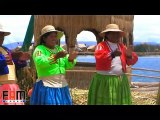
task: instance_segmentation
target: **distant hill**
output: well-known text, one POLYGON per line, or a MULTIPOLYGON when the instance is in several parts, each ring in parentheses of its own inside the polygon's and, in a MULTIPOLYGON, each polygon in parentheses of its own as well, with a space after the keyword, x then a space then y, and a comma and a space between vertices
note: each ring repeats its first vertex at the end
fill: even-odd
MULTIPOLYGON (((96 45, 97 44, 96 41, 87 41, 83 40, 85 41, 80 41, 77 43, 82 44, 86 44, 86 46, 96 45)), ((160 46, 160 43, 152 42, 134 42, 134 45, 138 45, 146 43, 146 44, 153 45, 158 45, 159 44, 160 46)), ((63 41, 61 41, 61 44, 65 44, 65 42, 63 41)))
MULTIPOLYGON (((23 42, 13 42, 15 43, 5 44, 3 45, 10 49, 14 49, 18 46, 22 46, 23 44, 23 42)), ((96 45, 98 43, 95 41, 87 41, 83 40, 85 41, 79 41, 78 44, 86 44, 87 47, 92 45, 96 45)), ((160 46, 160 43, 152 42, 146 42, 147 44, 152 45, 158 45, 159 44, 160 46)), ((144 42, 134 42, 134 45, 137 45, 144 44, 144 42)), ((63 41, 61 41, 61 44, 65 44, 65 42, 63 41)))
POLYGON ((160 45, 160 43, 154 42, 135 42, 132 44, 137 45, 143 44, 154 45, 160 45))
POLYGON ((81 41, 77 43, 80 44, 86 44, 87 47, 92 45, 96 45, 98 43, 95 41, 83 41, 85 42, 81 41))
MULTIPOLYGON (((96 45, 98 43, 95 41, 80 41, 77 43, 82 44, 86 44, 86 46, 96 45)), ((155 45, 159 44, 160 46, 160 43, 152 42, 147 42, 145 43, 151 45, 155 45)), ((134 45, 138 45, 143 44, 146 42, 134 42, 134 45)), ((61 42, 63 44, 66 42, 61 42)))

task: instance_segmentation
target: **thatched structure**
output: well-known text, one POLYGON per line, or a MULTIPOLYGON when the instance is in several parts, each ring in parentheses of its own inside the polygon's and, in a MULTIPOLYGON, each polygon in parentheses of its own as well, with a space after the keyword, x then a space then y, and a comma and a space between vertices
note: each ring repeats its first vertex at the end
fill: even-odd
POLYGON ((118 24, 120 28, 121 29, 125 31, 126 35, 124 38, 124 42, 128 45, 133 43, 133 22, 134 16, 132 15, 35 15, 34 18, 34 29, 35 45, 37 45, 37 41, 40 35, 41 29, 45 26, 50 24, 51 25, 55 26, 55 28, 59 30, 64 31, 66 40, 67 48, 67 49, 69 52, 73 50, 75 47, 77 42, 76 39, 77 35, 82 31, 85 30, 93 32, 96 37, 97 43, 101 42, 104 39, 99 36, 99 34, 100 32, 105 29, 107 24, 114 23, 118 24))
POLYGON ((58 29, 64 31, 66 38, 66 42, 68 47, 70 47, 70 48, 75 46, 77 34, 79 34, 81 31, 86 30, 93 32, 95 34, 97 41, 98 44, 102 39, 98 34, 100 32, 105 29, 106 25, 111 23, 115 23, 119 25, 120 28, 126 32, 126 36, 124 40, 127 41, 127 45, 130 44, 132 44, 133 38, 133 22, 134 16, 132 15, 35 15, 34 18, 34 29, 35 45, 36 45, 38 37, 39 37, 41 29, 46 25, 50 24, 55 26, 58 29))

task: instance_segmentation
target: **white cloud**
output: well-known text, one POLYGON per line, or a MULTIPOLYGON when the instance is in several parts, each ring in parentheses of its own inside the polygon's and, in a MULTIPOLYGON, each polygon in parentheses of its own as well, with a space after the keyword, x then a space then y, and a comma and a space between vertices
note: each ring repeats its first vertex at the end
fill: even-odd
POLYGON ((134 41, 137 42, 154 42, 152 41, 159 43, 160 43, 160 15, 135 15, 134 18, 134 41))
MULTIPOLYGON (((84 31, 80 32, 77 36, 77 38, 76 38, 78 42, 81 41, 96 41, 96 37, 95 36, 92 32, 88 31, 84 31)), ((65 41, 65 36, 63 35, 61 39, 61 42, 65 41)))
POLYGON ((23 42, 25 35, 29 22, 31 15, 0 15, 0 22, 4 27, 5 28, 12 33, 10 34, 12 35, 7 36, 5 39, 4 44, 6 44, 16 42, 23 42))
POLYGON ((77 41, 96 41, 96 37, 95 36, 92 32, 88 31, 83 31, 77 35, 77 41))

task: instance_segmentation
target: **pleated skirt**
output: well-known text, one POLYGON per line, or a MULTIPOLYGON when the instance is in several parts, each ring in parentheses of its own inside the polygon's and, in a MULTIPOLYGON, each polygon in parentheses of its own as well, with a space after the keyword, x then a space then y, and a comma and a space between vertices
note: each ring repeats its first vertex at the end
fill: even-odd
POLYGON ((30 105, 72 105, 72 100, 70 95, 69 88, 68 86, 60 88, 47 87, 43 85, 43 81, 41 79, 40 81, 35 83, 33 89, 32 94, 30 100, 30 105))
POLYGON ((90 85, 88 97, 88 105, 131 105, 132 103, 131 97, 131 93, 127 76, 125 74, 121 76, 105 75, 103 75, 96 73, 94 76, 90 85))

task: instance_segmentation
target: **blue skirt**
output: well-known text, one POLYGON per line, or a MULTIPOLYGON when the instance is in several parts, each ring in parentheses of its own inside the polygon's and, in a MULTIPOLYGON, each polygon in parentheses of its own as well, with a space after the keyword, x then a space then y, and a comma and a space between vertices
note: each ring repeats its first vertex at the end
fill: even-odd
POLYGON ((43 81, 42 80, 40 81, 35 83, 34 85, 32 94, 30 100, 30 104, 33 105, 72 105, 72 100, 70 95, 69 88, 68 86, 61 88, 57 88, 47 87, 43 85, 43 81))

